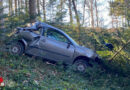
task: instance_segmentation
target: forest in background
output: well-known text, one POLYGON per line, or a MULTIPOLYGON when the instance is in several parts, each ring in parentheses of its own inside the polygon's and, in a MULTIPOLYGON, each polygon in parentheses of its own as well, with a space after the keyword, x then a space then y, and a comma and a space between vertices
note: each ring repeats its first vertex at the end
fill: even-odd
MULTIPOLYGON (((41 88, 48 83, 51 82, 50 88, 54 87, 51 83, 58 80, 60 80, 61 85, 56 82, 57 87, 62 88, 67 88, 71 89, 71 88, 75 87, 74 90, 77 88, 81 89, 87 87, 91 90, 98 88, 100 90, 104 90, 108 89, 109 90, 115 89, 122 90, 122 89, 129 90, 130 63, 130 9, 130 0, 0 0, 0 50, 3 49, 4 44, 8 42, 11 38, 12 33, 14 32, 17 27, 26 27, 28 23, 32 23, 36 21, 40 21, 45 22, 63 30, 68 34, 75 40, 82 45, 94 49, 99 54, 102 59, 103 64, 102 66, 107 69, 100 69, 98 70, 94 68, 89 70, 86 76, 88 80, 88 87, 83 83, 87 82, 83 80, 84 76, 77 79, 84 81, 80 83, 74 80, 78 77, 77 74, 73 73, 75 77, 68 80, 68 77, 65 76, 65 74, 71 76, 69 72, 64 71, 60 70, 55 66, 47 66, 44 62, 44 64, 40 66, 46 68, 42 71, 38 65, 41 61, 33 61, 34 67, 32 66, 29 60, 26 56, 24 57, 20 57, 8 55, 8 53, 0 51, 0 75, 3 69, 5 72, 1 74, 9 81, 12 83, 12 89, 16 87, 22 88, 22 85, 26 89, 30 87, 41 88), (104 27, 105 20, 101 17, 106 11, 100 11, 101 5, 103 6, 104 2, 108 2, 109 4, 108 11, 109 9, 109 14, 111 21, 108 26, 109 28, 104 27), (47 73, 45 76, 47 79, 41 85, 31 81, 33 77, 37 79, 36 77, 39 76, 38 80, 43 77, 45 77, 40 74, 44 74, 47 73), (111 51, 105 47, 104 42, 113 44, 115 50, 111 51), (61 74, 53 80, 52 79, 59 73, 61 74), (38 71, 32 72, 31 69, 36 70, 40 70, 38 71), (26 82, 21 85, 22 80, 26 82), (27 83, 25 77, 28 78, 27 83), (125 76, 118 76, 117 74, 125 76), (97 83, 101 81, 103 83, 97 83), (48 80, 53 81, 48 82, 48 80), (28 65, 31 65, 29 68, 28 65), (110 74, 110 72, 114 74, 110 74), (117 76, 114 75, 116 73, 117 76), (93 73, 91 72, 96 71, 93 73), (71 83, 75 82, 77 83, 71 83)), ((5 87, 9 88, 10 86, 5 87)))

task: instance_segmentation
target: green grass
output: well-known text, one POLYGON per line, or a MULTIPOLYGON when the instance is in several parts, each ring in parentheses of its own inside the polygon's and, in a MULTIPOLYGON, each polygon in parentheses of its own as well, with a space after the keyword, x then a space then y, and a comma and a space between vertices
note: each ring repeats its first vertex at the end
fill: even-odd
POLYGON ((7 90, 130 90, 130 78, 121 76, 115 73, 107 72, 107 70, 102 68, 98 65, 95 63, 94 67, 90 68, 88 68, 86 73, 85 74, 77 73, 79 72, 74 72, 70 69, 69 68, 65 69, 62 65, 51 64, 47 64, 46 61, 44 62, 40 59, 36 59, 26 56, 14 56, 4 53, 5 54, 0 54, 0 76, 2 76, 4 78, 6 86, 0 89, 7 90))

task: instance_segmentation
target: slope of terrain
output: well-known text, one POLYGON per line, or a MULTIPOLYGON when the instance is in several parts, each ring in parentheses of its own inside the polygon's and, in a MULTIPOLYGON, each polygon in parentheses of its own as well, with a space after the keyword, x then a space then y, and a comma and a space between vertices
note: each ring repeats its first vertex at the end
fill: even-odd
POLYGON ((54 64, 48 63, 44 60, 39 59, 31 57, 25 56, 26 55, 20 56, 16 56, 10 55, 6 53, 1 53, 0 56, 0 76, 4 77, 5 87, 0 87, 1 89, 6 90, 30 90, 34 89, 35 90, 130 90, 129 82, 130 83, 129 77, 124 77, 119 75, 115 73, 108 72, 95 63, 94 62, 94 67, 90 68, 88 68, 86 73, 84 74, 79 73, 77 72, 73 72, 71 69, 71 67, 64 68, 64 66, 60 64, 54 64))

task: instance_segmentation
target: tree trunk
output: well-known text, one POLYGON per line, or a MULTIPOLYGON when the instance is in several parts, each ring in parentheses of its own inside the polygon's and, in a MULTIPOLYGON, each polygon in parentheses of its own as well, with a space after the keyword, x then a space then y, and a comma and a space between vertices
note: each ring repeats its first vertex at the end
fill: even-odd
POLYGON ((15 15, 17 15, 17 0, 15 0, 15 15))
POLYGON ((77 30, 76 28, 78 35, 78 42, 81 43, 80 40, 80 22, 77 10, 75 3, 75 0, 72 0, 73 5, 75 14, 76 16, 77 26, 77 30))
POLYGON ((119 24, 118 16, 114 16, 116 17, 116 28, 118 28, 119 24))
POLYGON ((75 3, 75 2, 76 1, 72 0, 73 5, 75 14, 76 16, 77 25, 78 29, 77 31, 79 34, 80 22, 77 10, 75 3))
POLYGON ((36 0, 29 0, 29 9, 30 21, 32 23, 36 21, 36 0))
POLYGON ((20 4, 22 10, 23 8, 23 0, 20 0, 20 4))
POLYGON ((91 14, 91 25, 93 29, 94 27, 94 22, 93 9, 93 0, 91 0, 91 6, 90 4, 91 10, 90 8, 91 14))
POLYGON ((19 13, 21 8, 20 5, 20 0, 18 0, 18 11, 19 13))
POLYGON ((83 20, 82 25, 84 25, 85 17, 85 12, 86 0, 84 0, 83 11, 83 20))
POLYGON ((60 0, 60 12, 62 12, 63 8, 63 0, 60 0))
POLYGON ((97 0, 95 0, 95 3, 96 15, 97 27, 99 27, 99 23, 98 14, 97 4, 97 0))
POLYGON ((114 28, 114 22, 113 15, 111 16, 112 18, 112 28, 114 28))
POLYGON ((40 0, 37 0, 37 11, 39 17, 40 15, 40 0))
POLYGON ((27 14, 29 10, 28 9, 28 0, 25 0, 25 11, 27 14))
POLYGON ((70 24, 72 27, 73 23, 73 19, 72 12, 72 7, 71 0, 67 0, 69 1, 69 10, 70 20, 70 24))
POLYGON ((46 5, 45 0, 43 0, 43 12, 44 18, 44 22, 46 22, 46 6, 45 8, 46 5))
POLYGON ((13 14, 13 11, 12 0, 9 0, 9 16, 13 14))
POLYGON ((129 27, 130 25, 130 19, 129 12, 130 6, 129 2, 130 2, 129 0, 124 0, 125 6, 126 7, 125 10, 125 15, 127 27, 129 27))
POLYGON ((112 4, 111 10, 111 14, 112 22, 111 20, 112 26, 113 29, 114 27, 114 18, 113 11, 114 9, 113 4, 113 0, 110 0, 110 4, 112 4))
POLYGON ((73 19, 72 14, 72 9, 71 0, 67 0, 69 1, 69 5, 67 6, 69 6, 69 10, 70 20, 70 24, 72 27, 73 23, 73 19))
POLYGON ((3 12, 3 0, 0 0, 0 30, 3 30, 4 29, 4 25, 3 12))

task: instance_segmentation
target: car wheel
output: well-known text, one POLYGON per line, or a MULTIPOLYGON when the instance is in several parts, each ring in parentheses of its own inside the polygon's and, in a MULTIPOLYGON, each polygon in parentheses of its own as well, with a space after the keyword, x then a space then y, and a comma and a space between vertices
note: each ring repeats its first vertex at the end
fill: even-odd
POLYGON ((24 52, 24 48, 23 44, 19 42, 16 42, 12 44, 10 48, 10 53, 13 54, 18 55, 22 55, 24 52))
POLYGON ((84 73, 86 70, 88 66, 87 61, 80 59, 78 60, 76 60, 73 65, 73 67, 74 71, 78 71, 84 73))

